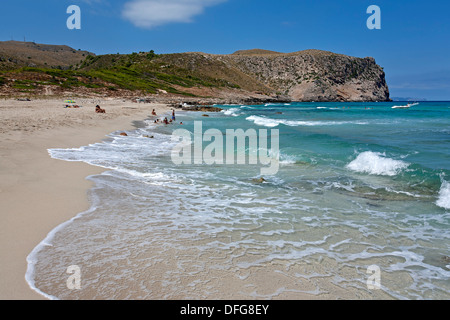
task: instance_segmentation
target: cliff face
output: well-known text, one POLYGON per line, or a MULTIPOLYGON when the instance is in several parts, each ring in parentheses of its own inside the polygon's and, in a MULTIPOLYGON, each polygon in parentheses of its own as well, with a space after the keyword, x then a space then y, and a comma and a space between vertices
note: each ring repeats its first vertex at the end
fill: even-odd
POLYGON ((310 50, 287 54, 273 53, 255 53, 255 50, 250 50, 247 55, 245 51, 240 51, 236 54, 225 56, 229 61, 242 72, 253 76, 260 82, 273 89, 279 94, 288 96, 295 101, 389 101, 389 90, 385 78, 385 74, 382 68, 378 66, 373 58, 357 58, 316 50, 310 50))
POLYGON ((390 100, 388 87, 383 69, 377 64, 373 58, 358 58, 317 50, 309 50, 286 54, 258 49, 238 51, 230 55, 216 55, 200 53, 188 53, 168 55, 164 55, 161 59, 167 63, 188 70, 196 77, 220 79, 239 88, 248 92, 259 92, 272 97, 276 96, 295 101, 386 101, 390 100))

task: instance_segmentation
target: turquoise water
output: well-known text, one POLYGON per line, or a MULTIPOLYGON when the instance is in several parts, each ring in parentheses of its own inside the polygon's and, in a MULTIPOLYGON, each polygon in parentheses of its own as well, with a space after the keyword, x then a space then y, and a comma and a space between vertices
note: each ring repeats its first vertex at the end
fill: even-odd
MULTIPOLYGON (((405 103, 306 103, 220 106, 225 111, 204 117, 198 112, 180 112, 174 125, 155 125, 152 118, 139 124, 139 128, 123 137, 114 132, 103 142, 76 149, 49 149, 51 157, 69 161, 81 161, 111 169, 102 174, 90 177, 97 186, 89 193, 93 208, 56 229, 30 254, 27 278, 31 286, 49 297, 67 299, 228 299, 276 299, 310 297, 333 299, 448 299, 450 286, 450 102, 425 102, 407 109, 392 109, 405 103), (279 159, 279 169, 275 175, 261 175, 261 164, 174 164, 170 153, 178 142, 170 140, 173 130, 182 128, 194 132, 194 121, 202 121, 203 130, 216 129, 224 134, 229 129, 278 130, 279 152, 270 154, 273 159, 279 159), (82 271, 82 290, 68 290, 66 267, 77 264, 82 271), (379 270, 380 290, 367 287, 368 267, 376 265, 379 270)), ((246 154, 258 152, 247 145, 246 154)))

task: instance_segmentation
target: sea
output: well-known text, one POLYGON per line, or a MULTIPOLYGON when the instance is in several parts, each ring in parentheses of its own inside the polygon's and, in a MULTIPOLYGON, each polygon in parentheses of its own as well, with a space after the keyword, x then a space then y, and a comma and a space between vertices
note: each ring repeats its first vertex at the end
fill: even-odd
MULTIPOLYGON (((260 105, 217 105, 223 111, 216 113, 177 111, 176 121, 168 125, 154 123, 154 117, 135 122, 135 128, 122 137, 119 131, 111 133, 101 142, 73 149, 48 149, 50 157, 66 161, 79 161, 105 168, 104 173, 87 177, 95 184, 88 194, 91 207, 53 230, 29 255, 26 278, 31 288, 50 299, 137 299, 351 299, 450 300, 450 102, 422 102, 409 108, 392 108, 408 104, 403 102, 351 103, 292 103, 260 105), (225 143, 228 129, 253 130, 259 135, 266 131, 270 140, 265 149, 279 169, 273 174, 262 174, 263 163, 250 162, 250 155, 264 148, 249 143, 242 152, 249 156, 246 163, 174 162, 173 151, 181 142, 174 138, 174 131, 180 129, 193 133, 199 122, 203 130, 223 134, 225 143), (270 149, 272 141, 278 141, 278 149, 270 149)), ((201 145, 204 150, 213 140, 204 138, 201 145)))

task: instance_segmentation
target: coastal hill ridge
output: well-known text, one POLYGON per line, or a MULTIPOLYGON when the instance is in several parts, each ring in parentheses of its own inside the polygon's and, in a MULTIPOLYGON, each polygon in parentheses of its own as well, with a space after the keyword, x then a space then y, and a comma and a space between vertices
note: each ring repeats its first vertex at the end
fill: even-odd
POLYGON ((319 101, 390 101, 389 90, 385 78, 385 71, 371 57, 359 58, 315 49, 284 53, 261 49, 239 50, 231 54, 212 54, 197 52, 157 54, 153 51, 125 54, 114 54, 96 55, 91 52, 73 49, 67 46, 38 44, 26 42, 7 41, 0 43, 0 95, 53 94, 66 94, 70 92, 83 95, 94 92, 100 95, 161 95, 215 99, 233 102, 233 98, 240 100, 319 101))

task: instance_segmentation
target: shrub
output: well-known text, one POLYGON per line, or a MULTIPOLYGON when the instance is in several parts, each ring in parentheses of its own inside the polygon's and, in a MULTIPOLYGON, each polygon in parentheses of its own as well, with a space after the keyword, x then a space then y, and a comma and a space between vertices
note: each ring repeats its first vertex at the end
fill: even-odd
POLYGON ((150 51, 147 55, 147 59, 152 60, 152 59, 157 57, 159 55, 155 54, 154 50, 150 50, 150 51))

